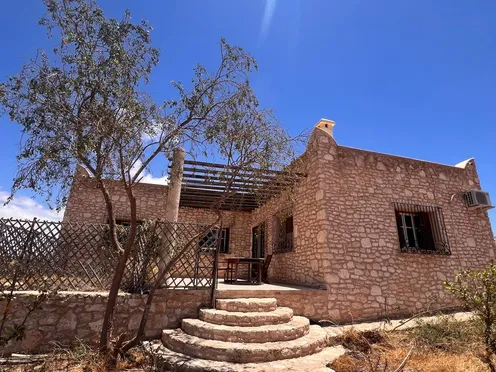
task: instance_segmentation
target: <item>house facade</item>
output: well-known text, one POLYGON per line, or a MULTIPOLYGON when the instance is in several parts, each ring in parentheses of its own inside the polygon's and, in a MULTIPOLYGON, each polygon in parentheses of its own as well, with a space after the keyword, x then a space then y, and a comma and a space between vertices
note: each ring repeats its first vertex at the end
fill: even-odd
MULTIPOLYGON (((443 288, 442 283, 461 269, 483 267, 494 259, 495 244, 486 208, 468 208, 465 193, 470 190, 482 190, 473 158, 451 166, 377 153, 338 145, 333 136, 333 121, 321 120, 314 129, 305 153, 301 157, 298 170, 305 174, 297 183, 252 211, 222 211, 223 240, 220 261, 225 257, 262 257, 273 254, 268 274, 270 282, 305 285, 325 289, 319 296, 319 309, 313 311, 315 318, 342 321, 415 313, 421 310, 457 306, 456 302, 443 288)), ((102 194, 83 168, 78 168, 63 220, 73 222, 108 223, 102 194)), ((139 219, 163 219, 171 206, 168 186, 139 184, 135 190, 139 219)), ((205 208, 184 207, 179 203, 178 221, 206 224, 216 220, 214 213, 205 208)), ((110 187, 118 221, 129 220, 127 198, 118 183, 110 187)))

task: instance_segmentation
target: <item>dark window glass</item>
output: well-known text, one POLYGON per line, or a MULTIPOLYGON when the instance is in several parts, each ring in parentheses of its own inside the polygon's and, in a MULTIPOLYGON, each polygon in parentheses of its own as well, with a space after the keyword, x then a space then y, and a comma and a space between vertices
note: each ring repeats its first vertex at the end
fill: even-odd
MULTIPOLYGON (((131 224, 131 221, 126 219, 116 219, 116 224, 119 225, 129 228, 131 224)), ((143 221, 139 220, 137 220, 137 225, 142 225, 143 223, 143 221)))
POLYGON ((224 228, 223 230, 222 228, 220 239, 221 237, 220 249, 220 253, 229 253, 229 238, 230 232, 229 228, 224 228))
POLYGON ((404 217, 405 225, 408 228, 412 227, 412 219, 410 215, 408 215, 404 214, 403 217, 404 217))
POLYGON ((405 236, 403 232, 403 225, 402 216, 399 214, 397 214, 396 217, 398 232, 400 242, 400 246, 401 248, 405 248, 406 246, 405 236))
POLYGON ((433 243, 432 231, 430 225, 428 213, 410 213, 396 212, 396 218, 400 247, 404 249, 408 249, 433 250, 433 243))
POLYGON ((408 247, 411 248, 415 248, 416 246, 416 240, 415 238, 413 229, 409 228, 407 228, 407 235, 408 247))
MULTIPOLYGON (((216 243, 217 243, 216 238, 217 229, 212 229, 199 240, 199 247, 203 250, 211 250, 217 248, 216 243)), ((229 253, 229 228, 223 228, 220 233, 220 253, 229 253)))

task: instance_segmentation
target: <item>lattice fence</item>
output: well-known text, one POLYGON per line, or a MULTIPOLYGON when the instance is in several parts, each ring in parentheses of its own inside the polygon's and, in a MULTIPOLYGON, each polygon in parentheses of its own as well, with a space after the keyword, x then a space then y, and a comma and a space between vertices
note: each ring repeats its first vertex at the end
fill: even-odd
MULTIPOLYGON (((14 289, 19 290, 69 290, 86 291, 109 290, 119 255, 111 248, 109 229, 109 225, 68 223, 33 220, 0 219, 0 290, 14 289)), ((166 265, 173 258, 191 241, 190 246, 168 272, 162 286, 170 288, 207 288, 213 285, 213 269, 218 239, 217 230, 196 224, 155 221, 145 223, 139 226, 135 247, 128 262, 121 287, 123 291, 138 293, 146 292, 166 265)), ((117 233, 122 242, 126 239, 128 228, 120 225, 117 233)))

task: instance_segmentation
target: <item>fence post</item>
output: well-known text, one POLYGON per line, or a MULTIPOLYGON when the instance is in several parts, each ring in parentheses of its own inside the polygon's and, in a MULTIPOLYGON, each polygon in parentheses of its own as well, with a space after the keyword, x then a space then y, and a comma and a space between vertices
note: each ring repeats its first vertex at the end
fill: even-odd
MULTIPOLYGON (((30 272, 30 268, 33 269, 31 263, 34 258, 33 245, 35 237, 34 230, 35 230, 35 226, 37 222, 37 218, 35 217, 34 216, 28 236, 26 240, 26 249, 27 253, 26 262, 26 272, 27 274, 25 280, 29 277, 30 272)), ((34 268, 35 273, 36 272, 36 268, 34 268)))
POLYGON ((214 254, 212 279, 213 281, 211 288, 211 308, 215 308, 216 306, 216 293, 218 278, 218 260, 221 244, 221 240, 220 235, 222 232, 222 221, 219 228, 217 231, 217 240, 216 249, 214 254))

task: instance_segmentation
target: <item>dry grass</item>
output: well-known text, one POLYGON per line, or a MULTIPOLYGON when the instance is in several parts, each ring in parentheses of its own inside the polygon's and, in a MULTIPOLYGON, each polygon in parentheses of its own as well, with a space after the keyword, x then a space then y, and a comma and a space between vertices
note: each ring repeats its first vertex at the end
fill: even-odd
MULTIPOLYGON (((408 361, 404 370, 405 371, 440 372, 486 372, 489 370, 476 356, 469 353, 453 353, 434 351, 427 351, 414 351, 408 361)), ((388 351, 385 356, 390 362, 391 366, 399 366, 401 362, 406 356, 408 349, 399 348, 388 351)))
POLYGON ((412 352, 402 371, 409 372, 483 372, 490 371, 478 357, 483 350, 481 327, 477 321, 460 322, 449 316, 444 316, 435 324, 418 322, 418 327, 405 331, 388 332, 382 331, 370 331, 362 333, 352 329, 344 334, 339 341, 351 351, 333 362, 331 366, 336 372, 394 372, 405 359, 411 348, 412 352))
MULTIPOLYGON (((83 344, 70 349, 61 349, 50 355, 44 360, 31 363, 6 366, 0 365, 0 371, 17 372, 25 371, 48 372, 56 371, 73 372, 95 372, 106 371, 105 362, 95 350, 83 344)), ((119 360, 117 366, 113 371, 123 371, 127 370, 140 371, 148 371, 152 370, 152 366, 150 358, 144 350, 140 348, 135 348, 130 351, 128 356, 124 359, 119 360)))

